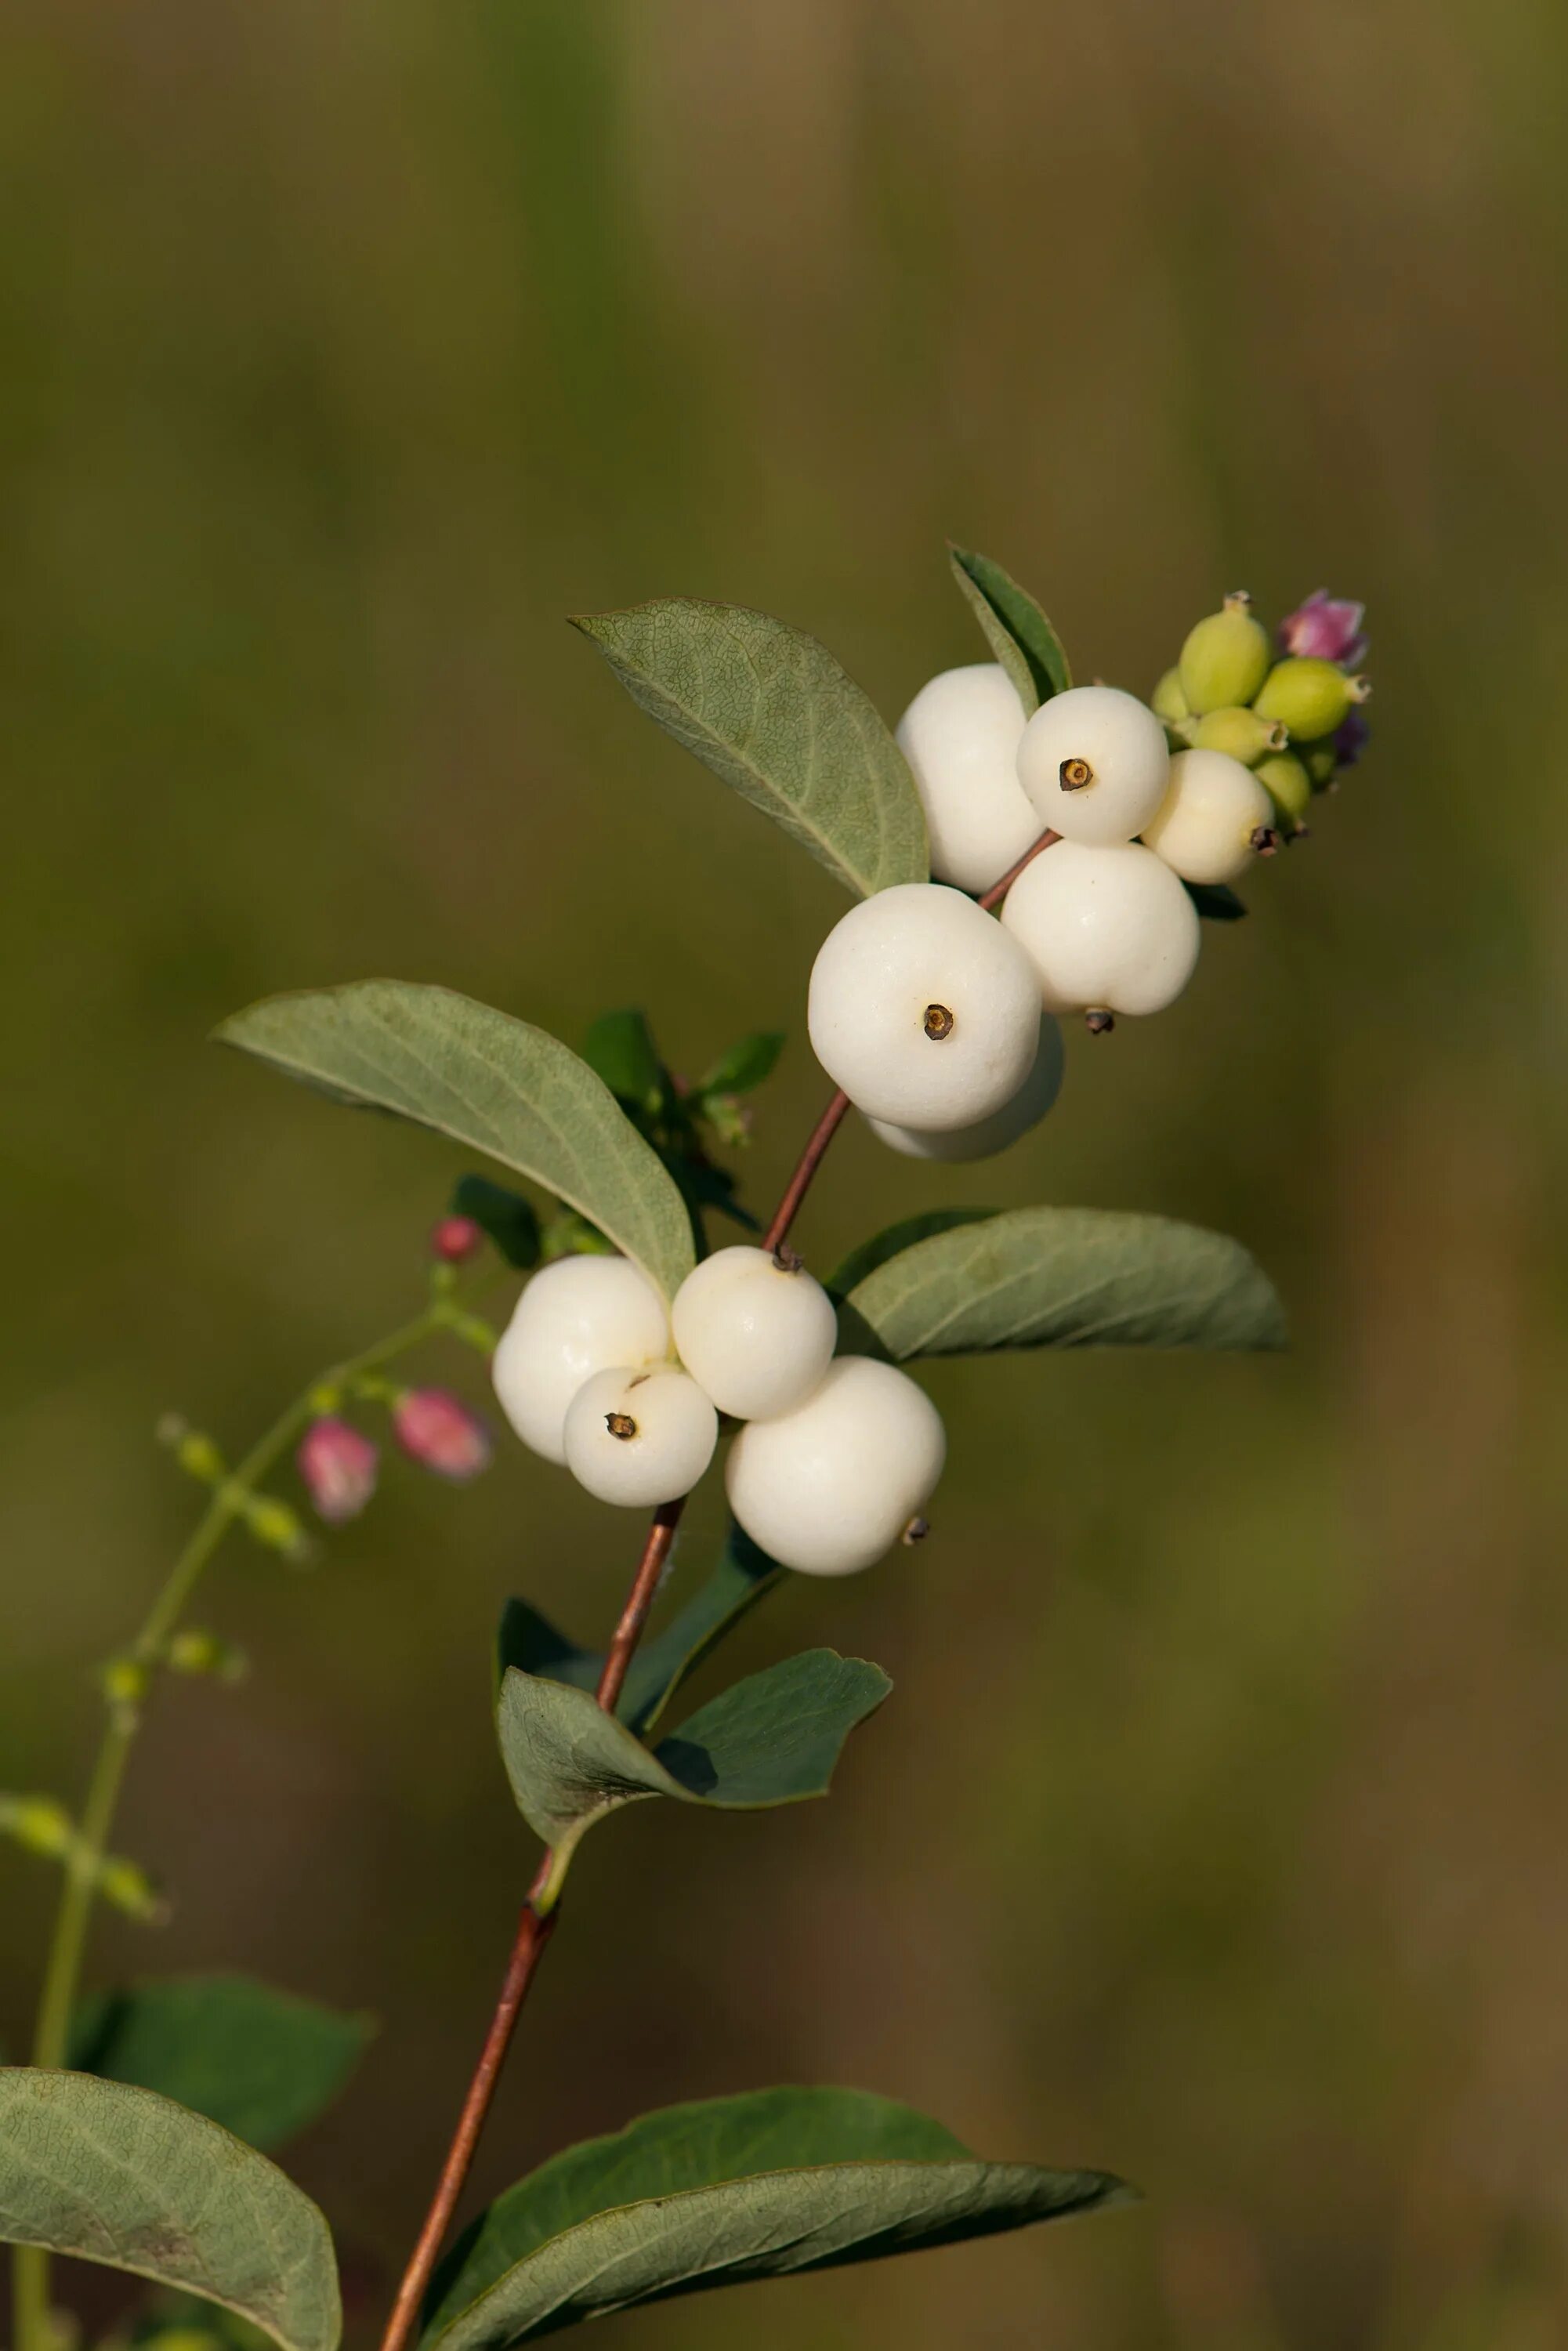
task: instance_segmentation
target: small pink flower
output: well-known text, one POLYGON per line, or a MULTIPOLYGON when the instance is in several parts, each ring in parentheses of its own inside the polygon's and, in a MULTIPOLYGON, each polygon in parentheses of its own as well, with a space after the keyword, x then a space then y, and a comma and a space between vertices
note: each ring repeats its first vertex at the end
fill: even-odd
POLYGON ((1370 738, 1369 722, 1361 708, 1352 708, 1333 738, 1338 766, 1347 767, 1354 764, 1370 738))
POLYGON ((1314 657, 1353 667, 1364 657, 1367 646, 1361 628, 1365 607, 1358 602, 1331 597, 1327 591, 1319 590, 1282 622, 1279 632, 1281 648, 1289 655, 1314 657))
POLYGON ((471 1218, 461 1216, 450 1216, 439 1221, 432 1230, 430 1240, 432 1253, 445 1263, 462 1263, 474 1256, 483 1245, 485 1238, 482 1228, 471 1218))
POLYGON ((353 1519, 362 1511, 374 1491, 377 1478, 378 1447, 340 1416, 328 1415, 314 1420, 297 1451, 297 1468, 320 1519, 333 1525, 353 1519))
POLYGON ((409 1457, 441 1477, 461 1483, 476 1476, 486 1467, 491 1456, 491 1440, 482 1422, 458 1398, 440 1389, 404 1390, 392 1407, 392 1422, 397 1440, 409 1457))

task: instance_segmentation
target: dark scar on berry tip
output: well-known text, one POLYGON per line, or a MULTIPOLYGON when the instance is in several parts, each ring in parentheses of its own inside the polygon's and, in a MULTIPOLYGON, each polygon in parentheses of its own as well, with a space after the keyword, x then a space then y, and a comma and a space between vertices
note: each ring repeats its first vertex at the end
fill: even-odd
POLYGON ((786 1243, 781 1242, 772 1253, 772 1260, 777 1270, 783 1273, 792 1274, 802 1270, 804 1260, 786 1243))
POLYGON ((1260 825, 1250 833, 1249 846, 1261 857, 1270 857, 1277 853, 1281 844, 1281 836, 1276 829, 1270 826, 1260 825))
POLYGON ((956 1025, 955 1014, 946 1006, 935 1002, 927 1005, 924 1015, 923 1025, 925 1036, 933 1041, 943 1041, 951 1035, 956 1025))
POLYGON ((605 1426, 612 1436, 622 1441, 629 1440, 637 1435, 637 1424, 632 1416, 623 1413, 612 1412, 605 1416, 605 1426))
POLYGON ((1114 1016, 1108 1010, 1101 1008, 1088 1009, 1084 1015, 1085 1024, 1091 1035, 1098 1036, 1112 1033, 1114 1028, 1114 1016))
POLYGON ((1062 790, 1072 791, 1086 788, 1094 781, 1093 770, 1090 762, 1081 758, 1068 758, 1060 764, 1059 779, 1062 790))
POLYGON ((932 1531, 931 1523, 923 1515, 916 1515, 906 1525, 900 1538, 901 1543, 906 1547, 913 1547, 925 1541, 932 1531))

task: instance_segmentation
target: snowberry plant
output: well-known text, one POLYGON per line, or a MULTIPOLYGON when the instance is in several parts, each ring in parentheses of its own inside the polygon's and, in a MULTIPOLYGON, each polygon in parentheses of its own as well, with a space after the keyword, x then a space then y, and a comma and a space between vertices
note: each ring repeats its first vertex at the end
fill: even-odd
POLYGON ((807 1196, 851 1108, 897 1154, 958 1162, 1006 1150, 1053 1109, 1063 1081, 1062 1015, 1082 1015, 1092 1034, 1166 1008, 1194 977, 1203 917, 1236 919, 1235 882, 1305 831, 1308 809, 1362 747, 1360 608, 1317 594, 1270 637, 1240 595, 1196 625, 1148 704, 1100 683, 1078 687, 1041 609, 995 563, 955 549, 952 566, 995 657, 923 685, 894 734, 820 643, 758 612, 676 599, 578 621, 639 706, 826 867, 854 901, 825 937, 804 989, 806 1032, 834 1090, 772 1215, 755 1218, 727 1164, 783 1039, 749 1036, 691 1085, 673 1078, 642 1013, 607 1015, 576 1051, 522 1019, 432 986, 384 980, 271 998, 225 1022, 222 1040, 333 1097, 435 1129, 509 1176, 465 1171, 432 1238, 427 1299, 402 1329, 320 1372, 237 1461, 183 1421, 162 1432, 205 1506, 140 1629, 102 1667, 102 1743, 79 1810, 38 1793, 0 1799, 0 1828, 62 1874, 30 2064, 0 2069, 0 2236, 13 2247, 16 2351, 49 2351, 66 2337, 49 2270, 57 2253, 112 2265, 149 2283, 116 2339, 204 2351, 261 2330, 286 2351, 335 2351, 340 2306, 328 2222, 270 2156, 344 2085, 364 2026, 241 1976, 149 1978, 89 1991, 83 1965, 95 1905, 156 1921, 163 1897, 113 1839, 119 1791, 145 1709, 182 1674, 237 1677, 243 1661, 190 1613, 205 1572, 231 1531, 290 1559, 371 1502, 386 1432, 417 1468, 462 1481, 492 1458, 485 1421, 456 1395, 400 1376, 411 1350, 437 1343, 484 1355, 506 1427, 601 1503, 649 1515, 620 1610, 581 1593, 582 1643, 516 1598, 498 1630, 495 1716, 507 1782, 540 1848, 487 2032, 385 2326, 384 2351, 501 2351, 614 2310, 754 2278, 862 2261, 1104 2208, 1126 2192, 1103 2173, 977 2158, 945 2127, 884 2098, 838 2088, 761 2088, 641 2116, 611 2137, 564 2147, 453 2234, 465 2180, 531 1981, 557 1928, 570 1871, 594 1823, 639 1801, 756 1810, 823 1793, 847 1740, 890 1692, 877 1666, 816 1647, 722 1689, 665 1733, 665 1710, 730 1628, 789 1575, 898 1574, 901 1548, 927 1536, 947 1450, 941 1416, 909 1367, 937 1354, 1091 1346, 1270 1349, 1281 1343, 1277 1299, 1239 1244, 1163 1217, 1052 1206, 934 1210, 882 1231, 828 1270, 800 1255, 807 1196), (731 1530, 715 1565, 674 1557, 685 1499, 722 1456, 731 1530), (475 1290, 523 1277, 497 1333, 475 1290), (275 1489, 291 1455, 307 1509, 275 1489), (744 1236, 710 1249, 712 1217, 744 1236))

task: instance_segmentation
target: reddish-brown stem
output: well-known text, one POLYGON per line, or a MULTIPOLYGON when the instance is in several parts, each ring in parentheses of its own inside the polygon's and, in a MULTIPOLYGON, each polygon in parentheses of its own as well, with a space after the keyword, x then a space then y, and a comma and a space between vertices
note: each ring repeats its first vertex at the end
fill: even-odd
MULTIPOLYGON (((542 1914, 534 1905, 549 1880, 553 1856, 547 1850, 528 1893, 502 1989, 430 2207, 394 2304, 380 2351, 406 2351, 472 2164, 528 1991, 559 1911, 554 1904, 542 1914)), ((662 1505, 654 1516, 597 1686, 597 1703, 607 1711, 614 1709, 667 1563, 685 1504, 683 1499, 662 1505)), ((770 1252, 782 1247, 834 1135, 850 1108, 849 1096, 839 1090, 828 1103, 806 1144, 760 1246, 770 1252)), ((1049 829, 978 903, 988 912, 996 907, 1028 863, 1060 837, 1049 829)))
POLYGON ((992 911, 999 905, 1022 872, 1041 852, 1061 838, 1055 831, 1048 828, 995 884, 981 896, 977 903, 984 911, 992 911))
POLYGON ((779 1249, 786 1238, 823 1157, 850 1107, 849 1096, 841 1090, 834 1094, 814 1128, 760 1246, 770 1253, 779 1249))

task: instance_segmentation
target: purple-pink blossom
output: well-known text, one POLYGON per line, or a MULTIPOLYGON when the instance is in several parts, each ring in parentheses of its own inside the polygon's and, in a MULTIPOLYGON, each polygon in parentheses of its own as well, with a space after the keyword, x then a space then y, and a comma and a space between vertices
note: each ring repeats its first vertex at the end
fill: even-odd
POLYGON ((1320 658, 1352 668, 1364 658, 1368 643, 1361 630, 1365 608, 1362 603, 1333 597, 1324 590, 1319 590, 1283 621, 1279 632, 1281 647, 1289 655, 1320 658))
POLYGON ((326 1414, 313 1421, 297 1450, 297 1467, 319 1517, 334 1525, 351 1520, 362 1511, 375 1489, 379 1455, 377 1445, 340 1416, 326 1414))
POLYGON ((484 1243, 484 1231, 476 1221, 465 1216, 449 1216, 440 1220, 432 1230, 430 1243, 433 1254, 446 1263, 461 1263, 473 1257, 484 1243))
POLYGON ((392 1406, 392 1420, 398 1441, 408 1457, 441 1477, 459 1483, 474 1478, 486 1467, 492 1451, 490 1437, 481 1419, 457 1398, 443 1389, 426 1388, 403 1391, 392 1406))

